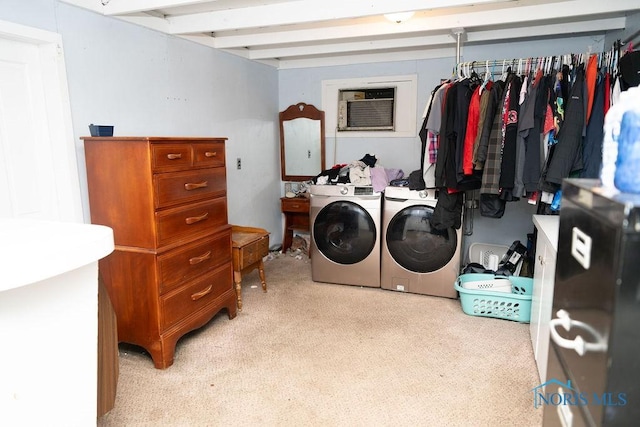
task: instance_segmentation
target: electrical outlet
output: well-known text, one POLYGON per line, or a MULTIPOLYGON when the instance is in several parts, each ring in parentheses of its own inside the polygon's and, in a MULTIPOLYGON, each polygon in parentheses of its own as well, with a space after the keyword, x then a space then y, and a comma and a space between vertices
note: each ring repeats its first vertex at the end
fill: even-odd
POLYGON ((241 168, 241 159, 239 156, 237 159, 237 169, 240 170, 241 168))

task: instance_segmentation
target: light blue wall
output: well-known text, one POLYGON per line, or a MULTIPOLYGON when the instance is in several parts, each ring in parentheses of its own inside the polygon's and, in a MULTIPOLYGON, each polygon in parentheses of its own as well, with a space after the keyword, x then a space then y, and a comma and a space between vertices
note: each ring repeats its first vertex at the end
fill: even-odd
POLYGON ((0 19, 59 33, 63 40, 75 141, 76 146, 86 220, 89 221, 83 145, 79 137, 88 135, 88 123, 115 125, 114 136, 223 136, 229 138, 226 146, 229 218, 231 223, 262 227, 273 233, 273 242, 281 241, 282 230, 279 200, 280 188, 278 117, 278 88, 277 69, 256 63, 188 41, 84 10, 54 0, 4 1, 0 2, 0 19), (242 158, 242 170, 236 170, 237 157, 242 158))
MULTIPOLYGON (((322 80, 414 74, 418 75, 418 104, 416 118, 419 127, 422 121, 421 117, 432 89, 444 78, 450 78, 457 62, 455 44, 451 44, 451 57, 431 59, 402 61, 390 63, 377 63, 348 66, 322 67, 306 69, 288 69, 279 71, 279 107, 283 109, 298 102, 306 102, 326 110, 322 103, 322 80)), ((326 155, 328 167, 335 163, 347 163, 361 158, 365 153, 374 153, 383 167, 402 169, 406 175, 420 167, 421 144, 418 135, 414 138, 337 138, 328 134, 326 140, 326 155)), ((576 37, 561 41, 545 38, 536 41, 514 42, 507 40, 491 44, 462 46, 462 61, 478 61, 554 55, 603 51, 604 35, 590 37, 576 37)), ((510 245, 515 239, 526 243, 528 233, 533 232, 532 216, 535 212, 535 206, 524 201, 508 203, 505 214, 501 219, 482 218, 477 210, 474 214, 473 235, 465 238, 465 253, 469 243, 478 242, 510 245)))

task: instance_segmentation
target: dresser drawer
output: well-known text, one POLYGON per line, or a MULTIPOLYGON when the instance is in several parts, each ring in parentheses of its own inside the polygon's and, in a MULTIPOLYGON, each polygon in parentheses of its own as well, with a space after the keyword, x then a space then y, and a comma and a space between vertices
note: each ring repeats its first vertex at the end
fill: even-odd
POLYGON ((225 165, 225 146, 223 142, 216 142, 212 143, 193 144, 193 163, 194 167, 221 167, 225 165))
POLYGON ((158 257, 158 265, 160 281, 160 294, 163 294, 185 282, 205 273, 220 265, 231 261, 231 255, 229 249, 231 245, 231 230, 229 229, 222 233, 173 250, 158 257))
POLYGON ((160 301, 162 316, 161 324, 164 330, 191 314, 196 312, 211 303, 218 297, 225 292, 232 289, 232 268, 230 262, 209 274, 185 285, 185 286, 160 297, 160 301))
POLYGON ((305 198, 281 198, 281 212, 289 212, 308 213, 310 204, 309 199, 305 198))
POLYGON ((157 241, 159 247, 180 239, 184 240, 198 234, 210 234, 215 231, 217 227, 227 224, 227 207, 226 198, 220 197, 214 199, 189 205, 184 207, 174 208, 161 211, 156 213, 157 233, 157 241))
POLYGON ((153 171, 163 171, 185 169, 191 166, 192 162, 192 152, 190 144, 151 144, 152 167, 153 171))
POLYGON ((226 191, 226 176, 224 167, 199 169, 189 171, 164 173, 154 175, 154 185, 156 193, 155 202, 157 208, 161 208, 178 204, 217 196, 224 195, 226 191))
POLYGON ((269 236, 267 235, 257 240, 240 248, 233 248, 239 252, 237 252, 238 256, 238 264, 242 270, 243 269, 248 266, 255 263, 268 254, 269 250, 269 236))

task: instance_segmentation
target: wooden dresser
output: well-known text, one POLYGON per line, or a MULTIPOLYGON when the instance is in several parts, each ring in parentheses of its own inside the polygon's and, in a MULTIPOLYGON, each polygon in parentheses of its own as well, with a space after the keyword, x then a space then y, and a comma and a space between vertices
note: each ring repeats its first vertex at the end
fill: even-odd
POLYGON ((310 205, 310 201, 308 197, 299 197, 291 198, 283 197, 281 200, 281 210, 285 217, 282 252, 285 253, 291 247, 294 230, 306 232, 310 232, 310 221, 309 217, 310 205))
POLYGON ((226 308, 230 320, 237 315, 236 295, 233 285, 231 227, 228 223, 226 193, 225 138, 114 137, 84 137, 87 176, 92 223, 106 225, 114 229, 115 251, 100 262, 99 266, 117 316, 118 340, 143 347, 150 353, 156 368, 164 369, 172 365, 176 343, 184 334, 205 324, 222 309, 226 308))

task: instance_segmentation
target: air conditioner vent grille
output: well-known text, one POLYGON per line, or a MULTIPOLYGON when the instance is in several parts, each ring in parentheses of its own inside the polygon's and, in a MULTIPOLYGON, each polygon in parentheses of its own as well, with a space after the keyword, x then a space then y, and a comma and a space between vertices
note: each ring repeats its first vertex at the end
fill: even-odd
POLYGON ((393 121, 394 99, 366 99, 364 100, 358 100, 350 102, 348 106, 348 128, 374 128, 393 129, 393 121))
POLYGON ((338 123, 338 130, 343 131, 393 131, 395 128, 395 97, 396 93, 395 88, 388 88, 359 89, 341 90, 339 100, 338 123))

